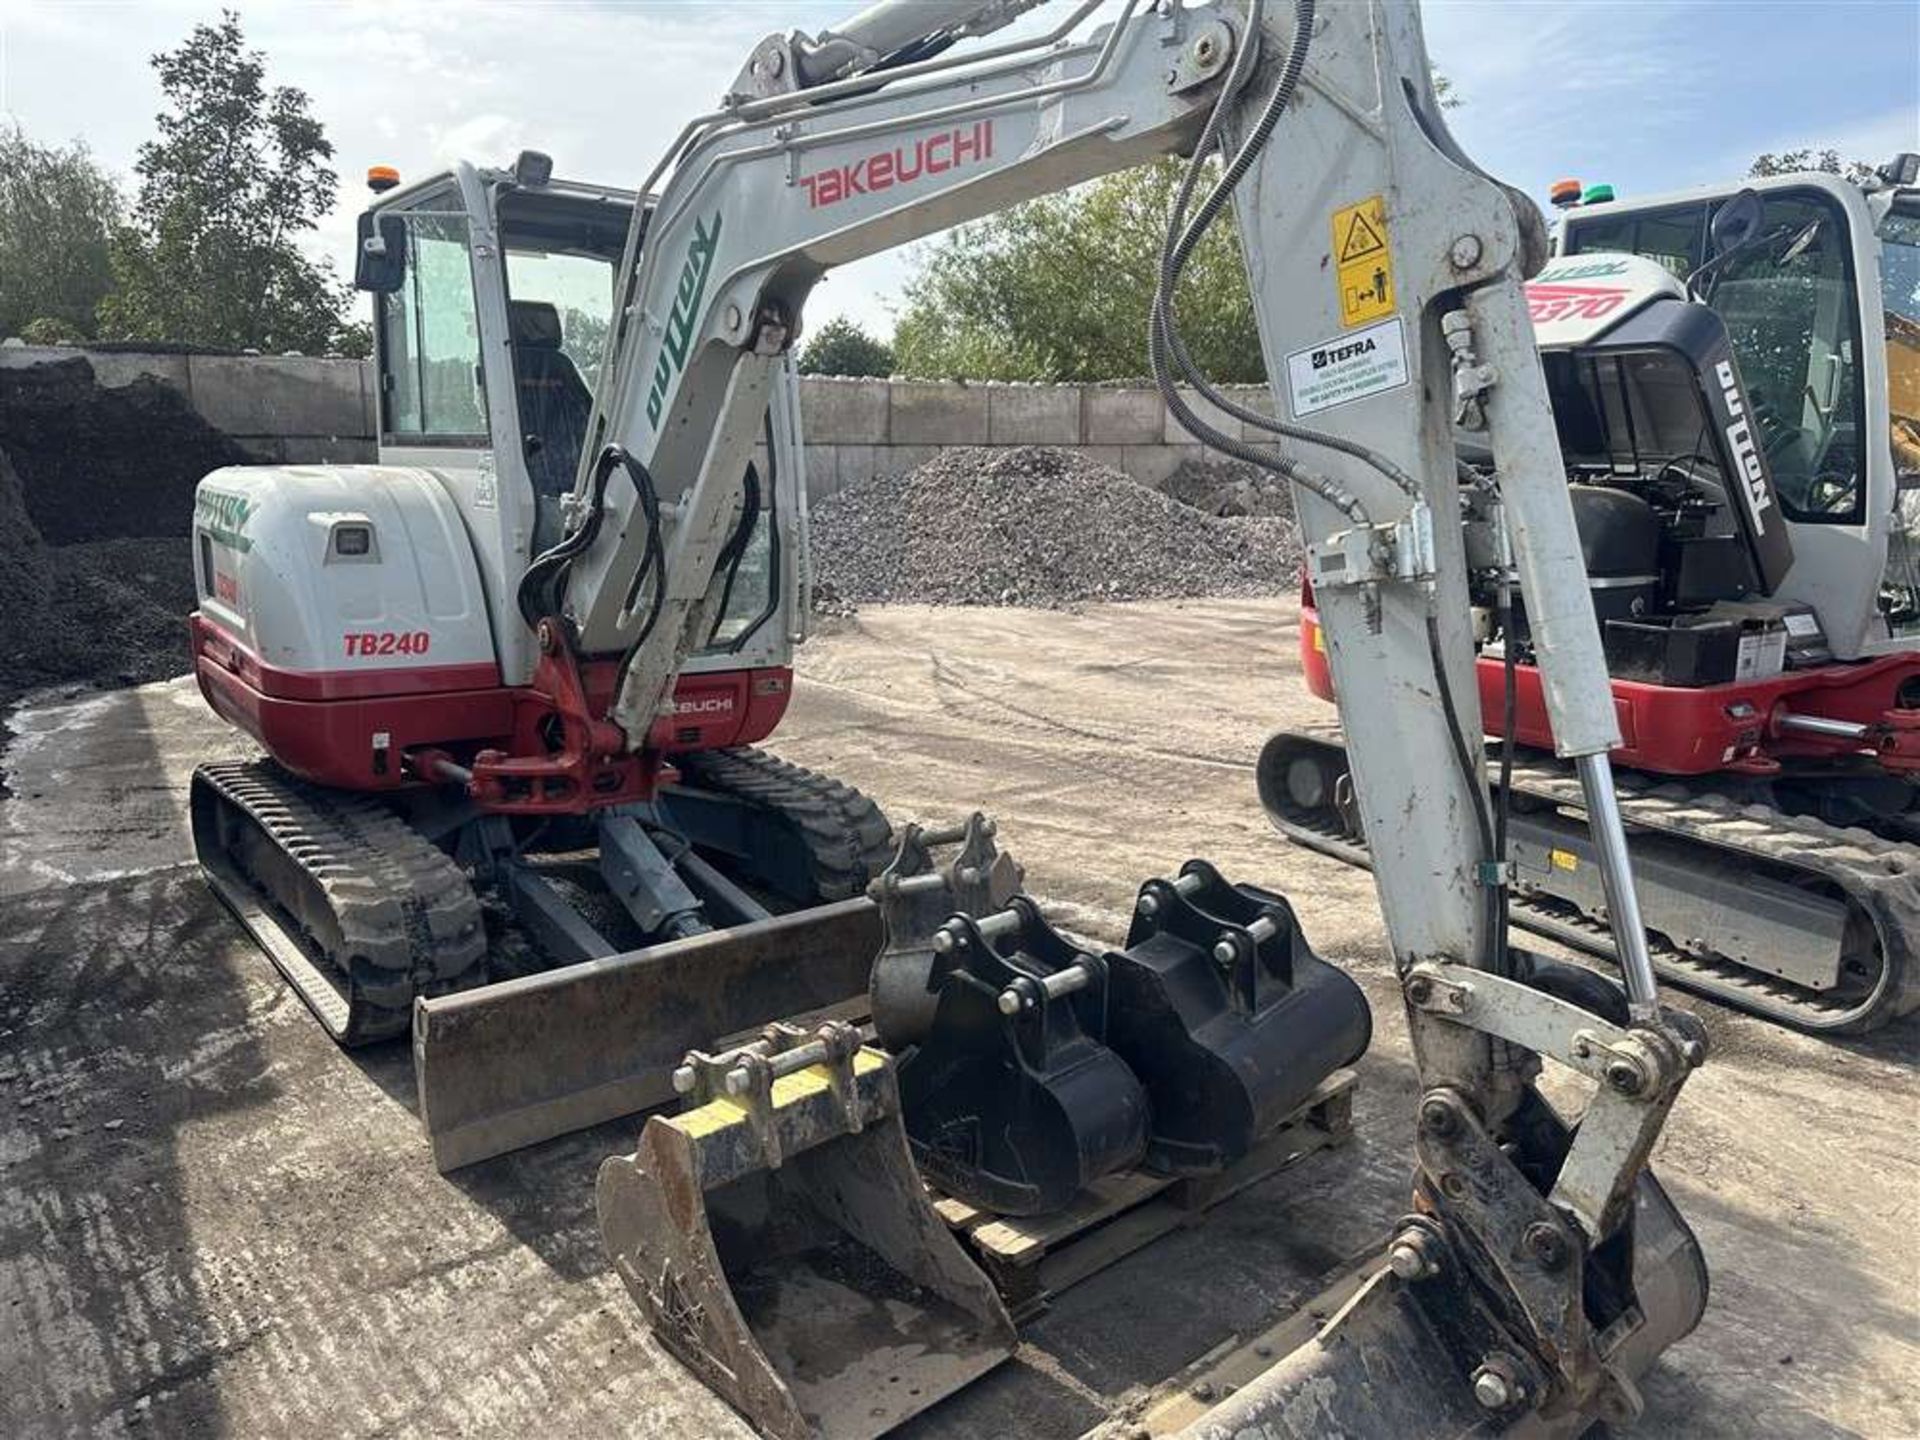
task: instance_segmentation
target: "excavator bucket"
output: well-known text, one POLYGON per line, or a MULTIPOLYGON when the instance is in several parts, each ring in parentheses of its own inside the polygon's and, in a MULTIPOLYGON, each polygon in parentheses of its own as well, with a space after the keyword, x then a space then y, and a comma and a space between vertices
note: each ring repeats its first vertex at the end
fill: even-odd
POLYGON ((1196 1416, 1187 1390, 1143 1416, 1145 1434, 1177 1440, 1314 1440, 1331 1435, 1404 1437, 1408 1440, 1458 1440, 1499 1435, 1511 1440, 1571 1440, 1604 1425, 1630 1426, 1642 1408, 1637 1384, 1664 1350, 1692 1331, 1706 1307, 1707 1275, 1696 1239, 1653 1175, 1645 1172, 1636 1185, 1628 1282, 1632 1301, 1602 1338, 1604 1376, 1594 1395, 1578 1400, 1545 1385, 1520 1350, 1501 1351, 1493 1325, 1455 1266, 1444 1262, 1418 1280, 1405 1279, 1380 1257, 1358 1266, 1310 1307, 1314 1328, 1306 1335, 1267 1337, 1266 1356, 1296 1338, 1299 1343, 1257 1371, 1242 1369, 1246 1357, 1229 1357, 1197 1387, 1229 1397, 1196 1416))
POLYGON ((940 1220, 910 1160, 891 1060, 840 1021, 812 1032, 779 1024, 753 1044, 715 1056, 693 1053, 673 1078, 690 1103, 679 1115, 650 1117, 634 1154, 605 1161, 597 1181, 602 1237, 617 1270, 661 1342, 763 1435, 780 1440, 869 1440, 966 1385, 1014 1353, 1015 1328, 995 1290, 940 1220))

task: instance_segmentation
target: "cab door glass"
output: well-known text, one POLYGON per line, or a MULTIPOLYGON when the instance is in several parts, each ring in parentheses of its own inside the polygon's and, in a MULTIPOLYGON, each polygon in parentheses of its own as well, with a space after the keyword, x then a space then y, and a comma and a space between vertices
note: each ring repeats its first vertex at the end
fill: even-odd
POLYGON ((482 381, 480 336, 468 247, 468 221, 464 214, 416 212, 407 215, 408 251, 405 284, 381 298, 381 368, 383 431, 399 443, 486 446, 488 425, 482 381))
POLYGON ((1811 191, 1768 194, 1759 240, 1727 261, 1710 286, 1709 301, 1725 322, 1785 513, 1798 522, 1858 524, 1864 517, 1861 396, 1858 375, 1859 339, 1849 230, 1845 215, 1824 193, 1811 191))
MULTIPOLYGON (((1759 237, 1702 278, 1706 301, 1724 321, 1773 474, 1782 510, 1799 523, 1858 524, 1864 519, 1859 331, 1848 221, 1843 210, 1822 191, 1781 190, 1766 194, 1759 237)), ((1622 252, 1647 255, 1683 279, 1705 262, 1712 205, 1698 203, 1651 212, 1568 222, 1567 253, 1622 252)))
POLYGON ((1909 209, 1903 206, 1890 212, 1880 225, 1882 295, 1891 451, 1896 485, 1895 509, 1880 606, 1894 635, 1904 637, 1920 634, 1920 205, 1909 209))

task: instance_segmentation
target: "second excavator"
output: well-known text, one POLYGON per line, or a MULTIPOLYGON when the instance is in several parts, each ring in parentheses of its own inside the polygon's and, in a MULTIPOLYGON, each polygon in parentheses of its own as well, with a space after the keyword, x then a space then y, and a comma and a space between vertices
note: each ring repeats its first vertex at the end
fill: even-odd
MULTIPOLYGON (((1869 1033, 1920 1006, 1920 597, 1914 492, 1920 473, 1920 156, 1902 154, 1864 185, 1822 173, 1785 175, 1628 202, 1612 200, 1567 211, 1555 260, 1527 285, 1621 728, 1622 795, 1657 970, 1678 984, 1796 1028, 1829 1035, 1869 1033)), ((1584 951, 1615 955, 1576 778, 1554 758, 1524 586, 1516 591, 1489 513, 1470 504, 1465 518, 1480 655, 1476 671, 1489 733, 1514 741, 1495 800, 1512 845, 1515 923, 1584 951)), ((1276 735, 1261 758, 1261 794, 1282 833, 1352 863, 1366 863, 1365 837, 1349 804, 1339 741, 1330 732, 1276 735)), ((1334 692, 1309 588, 1300 649, 1310 688, 1327 699, 1334 692)), ((1488 456, 1464 431, 1459 451, 1479 490, 1494 482, 1488 456)))

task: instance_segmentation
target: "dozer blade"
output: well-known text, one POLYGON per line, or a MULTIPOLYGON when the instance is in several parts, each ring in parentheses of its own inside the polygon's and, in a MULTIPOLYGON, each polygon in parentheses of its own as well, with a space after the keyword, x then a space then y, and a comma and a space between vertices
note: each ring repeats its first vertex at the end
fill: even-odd
POLYGON ((691 1055, 677 1077, 693 1108, 648 1119, 635 1154, 605 1161, 596 1188, 602 1234, 612 1261, 661 1342, 764 1435, 779 1440, 869 1440, 973 1381, 1014 1353, 1016 1330, 997 1294, 935 1213, 908 1154, 891 1060, 843 1023, 831 1022, 812 1035, 789 1026, 772 1027, 764 1041, 720 1056, 691 1055))
POLYGON ((774 1020, 864 1008, 870 969, 881 942, 881 918, 874 902, 856 898, 419 1002, 414 1015, 414 1053, 421 1117, 441 1173, 672 1100, 672 1072, 690 1050, 755 1031, 774 1020))

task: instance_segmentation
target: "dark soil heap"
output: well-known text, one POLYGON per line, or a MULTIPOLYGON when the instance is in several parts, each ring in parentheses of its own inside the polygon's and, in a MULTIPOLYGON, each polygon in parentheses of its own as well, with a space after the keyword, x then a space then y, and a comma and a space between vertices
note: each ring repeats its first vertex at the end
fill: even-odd
POLYGON ((911 472, 852 485, 811 507, 817 604, 826 611, 862 603, 978 604, 1054 608, 1093 601, 1285 594, 1297 587, 1300 553, 1292 522, 1275 517, 1208 514, 1071 451, 1025 447, 947 451, 911 472))
POLYGON ((196 603, 191 566, 190 529, 194 487, 209 470, 247 460, 245 451, 203 421, 176 392, 152 378, 102 390, 84 356, 0 373, 0 709, 35 687, 64 683, 112 686, 165 678, 191 668, 185 617, 196 603))

